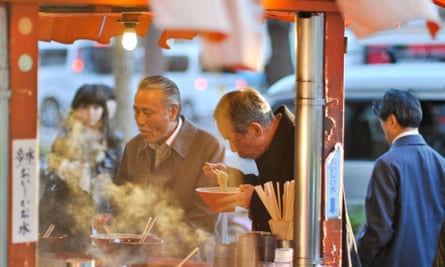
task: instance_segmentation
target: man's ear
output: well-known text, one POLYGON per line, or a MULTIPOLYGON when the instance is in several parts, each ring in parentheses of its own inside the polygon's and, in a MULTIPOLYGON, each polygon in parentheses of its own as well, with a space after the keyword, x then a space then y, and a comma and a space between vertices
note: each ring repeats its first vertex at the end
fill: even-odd
POLYGON ((172 104, 169 109, 170 109, 170 118, 171 120, 175 120, 178 115, 179 117, 179 105, 176 104, 172 104))
POLYGON ((390 114, 388 117, 388 119, 390 123, 390 125, 392 128, 399 127, 399 124, 395 115, 394 114, 390 114))
POLYGON ((264 131, 262 125, 257 122, 251 122, 248 127, 249 131, 251 131, 257 136, 262 136, 264 131))

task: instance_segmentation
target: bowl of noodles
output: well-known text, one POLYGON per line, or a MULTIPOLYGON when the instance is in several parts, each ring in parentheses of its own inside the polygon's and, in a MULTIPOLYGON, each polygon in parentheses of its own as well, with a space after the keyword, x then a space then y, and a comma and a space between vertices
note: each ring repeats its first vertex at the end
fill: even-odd
MULTIPOLYGON (((221 187, 216 186, 214 187, 200 187, 195 189, 195 190, 203 200, 208 207, 212 212, 221 212, 221 209, 225 204, 222 202, 220 200, 228 196, 235 195, 233 194, 238 194, 241 190, 237 187, 226 187, 225 189, 221 189, 221 187)), ((232 210, 224 210, 224 212, 227 212, 234 211, 234 209, 232 210)))

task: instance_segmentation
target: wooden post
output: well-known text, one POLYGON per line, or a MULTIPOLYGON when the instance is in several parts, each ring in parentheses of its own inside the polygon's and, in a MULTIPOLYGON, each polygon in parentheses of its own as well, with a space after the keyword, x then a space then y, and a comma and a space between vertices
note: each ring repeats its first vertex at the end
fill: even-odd
MULTIPOLYGON (((38 13, 39 9, 37 3, 17 3, 11 1, 9 7, 9 46, 10 86, 11 92, 9 116, 9 160, 9 185, 8 240, 8 266, 23 266, 27 267, 36 265, 36 242, 17 243, 13 243, 13 203, 12 203, 14 191, 13 184, 13 157, 12 146, 13 140, 20 139, 37 139, 37 85, 38 51, 37 43, 38 37, 38 13)), ((29 203, 31 209, 38 206, 33 203, 29 203)), ((38 151, 35 151, 36 158, 38 159, 38 151)), ((36 175, 35 179, 38 179, 38 175, 36 175)), ((38 160, 35 161, 37 166, 38 160)))
MULTIPOLYGON (((344 118, 344 57, 345 46, 344 35, 344 18, 340 13, 334 12, 328 12, 325 16, 325 33, 324 62, 326 105, 325 110, 323 132, 324 132, 323 151, 323 160, 334 150, 335 143, 339 143, 343 144, 344 118)), ((321 237, 323 265, 342 267, 342 218, 327 220, 324 213, 327 203, 325 197, 325 193, 323 190, 322 209, 322 218, 321 237)), ((324 190, 327 181, 326 174, 323 169, 323 183, 322 187, 324 190)))

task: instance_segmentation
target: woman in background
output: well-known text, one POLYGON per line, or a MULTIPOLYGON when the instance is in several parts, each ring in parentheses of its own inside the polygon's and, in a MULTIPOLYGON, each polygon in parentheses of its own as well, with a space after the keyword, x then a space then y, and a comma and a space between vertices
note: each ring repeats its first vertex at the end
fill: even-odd
POLYGON ((95 212, 101 213, 108 208, 106 199, 99 194, 100 190, 95 190, 95 186, 105 180, 110 180, 116 172, 121 153, 122 141, 117 136, 111 126, 108 114, 107 104, 108 96, 104 88, 109 89, 106 85, 86 84, 78 89, 72 102, 70 112, 52 146, 51 152, 47 156, 47 164, 49 180, 40 202, 39 215, 39 222, 40 232, 44 232, 50 224, 55 224, 54 233, 68 234, 68 238, 64 244, 63 250, 87 250, 90 244, 91 224, 92 218, 95 212))

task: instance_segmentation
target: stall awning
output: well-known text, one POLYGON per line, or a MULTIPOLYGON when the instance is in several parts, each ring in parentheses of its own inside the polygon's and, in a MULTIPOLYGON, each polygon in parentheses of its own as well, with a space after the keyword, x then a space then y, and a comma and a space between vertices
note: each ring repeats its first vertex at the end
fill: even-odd
MULTIPOLYGON (((46 0, 42 1, 34 0, 17 0, 13 2, 21 2, 38 3, 41 8, 40 17, 40 31, 39 40, 53 40, 65 43, 70 43, 77 39, 86 39, 95 40, 101 43, 108 43, 111 37, 122 34, 125 30, 122 21, 122 14, 132 14, 138 17, 139 21, 135 30, 138 35, 143 36, 147 33, 154 15, 150 7, 152 1, 146 0, 46 0)), ((359 0, 355 1, 343 0, 332 1, 326 0, 322 1, 306 0, 262 0, 261 4, 265 11, 265 17, 293 21, 295 10, 306 11, 312 11, 335 12, 339 10, 344 14, 352 30, 360 37, 365 37, 381 30, 397 26, 411 20, 424 20, 432 35, 440 28, 440 19, 437 11, 430 0, 406 0, 396 1, 389 6, 387 0, 359 0)), ((189 39, 194 37, 193 29, 186 31, 168 31, 161 36, 165 39, 160 41, 161 46, 166 46, 166 39, 176 37, 189 39)), ((445 0, 433 0, 434 4, 445 7, 445 0)), ((190 6, 191 11, 198 7, 190 6)), ((13 1, 0 0, 0 2, 11 2, 13 1)))
MULTIPOLYGON (((124 25, 125 20, 122 14, 118 13, 62 14, 46 13, 39 13, 39 40, 48 41, 54 40, 63 43, 71 43, 78 39, 87 39, 96 41, 100 43, 109 43, 112 37, 123 34, 126 29, 124 25)), ((148 13, 137 13, 135 14, 130 14, 136 21, 134 31, 140 36, 145 36, 152 21, 152 16, 148 13)))
MULTIPOLYGON (((164 48, 168 48, 167 40, 172 38, 191 39, 199 35, 205 40, 213 38, 212 42, 207 42, 206 49, 211 60, 206 63, 207 67, 220 67, 256 70, 261 69, 261 64, 253 54, 250 48, 241 49, 237 55, 233 53, 233 45, 214 45, 215 41, 233 44, 257 44, 258 36, 252 34, 254 27, 247 23, 249 16, 253 18, 257 15, 252 15, 254 8, 243 8, 249 3, 255 2, 263 11, 261 17, 293 21, 297 11, 318 12, 341 12, 344 16, 347 23, 358 38, 366 37, 383 30, 395 27, 412 20, 424 20, 433 38, 441 26, 439 14, 435 4, 445 6, 445 0, 422 0, 404 0, 388 2, 384 0, 280 0, 260 0, 256 2, 252 0, 181 0, 181 6, 176 2, 153 0, 19 0, 13 1, 0 0, 0 2, 23 3, 37 4, 39 8, 39 40, 48 41, 55 41, 69 44, 78 39, 94 40, 100 43, 109 43, 114 36, 122 35, 128 28, 128 20, 133 23, 132 29, 140 36, 145 36, 153 22, 159 24, 160 18, 172 17, 171 21, 179 21, 179 17, 185 14, 193 22, 188 25, 196 25, 195 21, 203 21, 201 17, 209 16, 213 19, 207 20, 203 23, 206 27, 224 12, 216 6, 218 2, 226 7, 227 18, 233 24, 237 24, 229 31, 211 30, 200 27, 184 27, 184 22, 178 23, 177 27, 170 27, 168 23, 163 25, 163 33, 158 41, 159 45, 164 48), (166 12, 160 14, 159 5, 163 5, 166 12), (247 30, 242 30, 244 21, 247 30), (214 54, 223 55, 215 59, 214 54), (205 3, 206 9, 201 8, 205 3), (228 38, 233 38, 229 43, 228 38)), ((227 23, 227 19, 220 19, 221 24, 227 23)), ((250 19, 256 23, 258 19, 250 19)))
MULTIPOLYGON (((364 38, 383 30, 398 27, 410 21, 425 21, 431 36, 434 38, 441 26, 441 19, 438 10, 430 0, 401 0, 397 1, 377 0, 337 0, 340 9, 349 21, 351 29, 357 38, 364 38)), ((444 4, 445 0, 436 0, 438 4, 444 4)))

